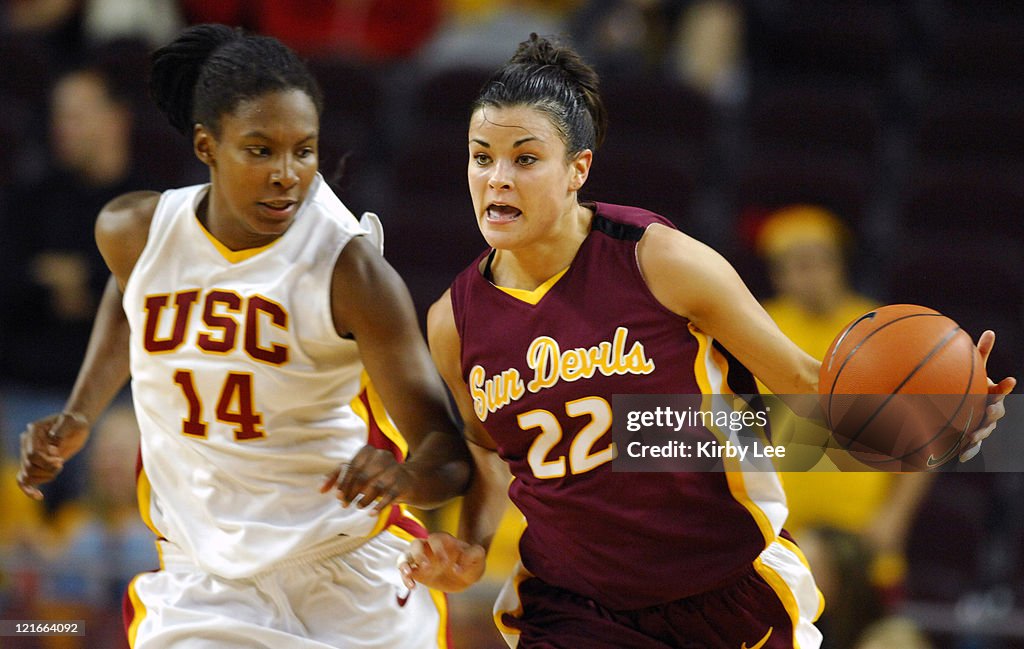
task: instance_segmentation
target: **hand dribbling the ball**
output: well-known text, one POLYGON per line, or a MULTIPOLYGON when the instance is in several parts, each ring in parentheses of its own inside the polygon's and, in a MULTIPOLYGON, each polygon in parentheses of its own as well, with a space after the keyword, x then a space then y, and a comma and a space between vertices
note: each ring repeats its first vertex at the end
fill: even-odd
MULTIPOLYGON (((1012 391, 1016 384, 1016 379, 1012 377, 1005 377, 997 383, 993 382, 991 378, 987 379, 989 395, 985 412, 985 416, 979 425, 973 432, 969 433, 962 446, 959 458, 960 462, 965 462, 973 458, 980 450, 982 441, 992 434, 999 420, 1005 415, 1005 409, 1004 398, 1012 391)), ((995 332, 986 329, 979 338, 977 345, 980 354, 986 366, 995 342, 995 332)))
POLYGON ((976 343, 958 323, 930 307, 911 304, 882 305, 852 320, 834 339, 820 365, 818 389, 827 425, 840 446, 859 462, 876 469, 903 471, 932 470, 958 457, 963 463, 978 453, 980 442, 992 433, 997 421, 1005 414, 1004 398, 1017 383, 1010 376, 995 384, 987 375, 986 366, 994 345, 995 333, 986 330, 976 343))

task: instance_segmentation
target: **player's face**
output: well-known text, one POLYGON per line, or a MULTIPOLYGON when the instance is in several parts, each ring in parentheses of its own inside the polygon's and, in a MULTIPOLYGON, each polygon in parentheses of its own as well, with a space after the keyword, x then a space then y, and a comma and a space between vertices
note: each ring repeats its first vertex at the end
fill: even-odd
POLYGON ((219 138, 200 126, 196 128, 195 147, 198 155, 212 170, 207 225, 213 235, 231 249, 251 248, 266 244, 282 235, 291 224, 318 170, 318 137, 319 119, 315 105, 307 93, 297 90, 268 93, 242 102, 231 112, 221 116, 219 138))
POLYGON ((844 293, 846 284, 841 253, 837 246, 826 243, 803 243, 792 245, 788 251, 780 254, 769 263, 773 280, 780 293, 798 302, 806 309, 815 313, 827 313, 844 293))
POLYGON ((572 160, 568 160, 566 146, 560 134, 547 114, 531 107, 518 106, 502 108, 486 107, 477 110, 470 119, 468 181, 479 229, 490 246, 501 249, 514 249, 559 238, 563 230, 575 226, 568 216, 576 206, 576 193, 586 179, 591 154, 589 150, 572 160))
POLYGON ((73 171, 88 173, 95 171, 93 167, 104 148, 126 139, 130 126, 128 112, 110 97, 101 79, 95 75, 87 72, 77 72, 64 77, 54 88, 51 105, 51 133, 55 156, 62 165, 73 171))

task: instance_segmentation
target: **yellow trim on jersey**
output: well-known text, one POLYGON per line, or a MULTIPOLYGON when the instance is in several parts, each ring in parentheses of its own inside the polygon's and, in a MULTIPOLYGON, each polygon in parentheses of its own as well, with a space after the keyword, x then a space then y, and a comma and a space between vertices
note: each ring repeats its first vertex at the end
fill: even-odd
POLYGON ((355 413, 362 421, 368 425, 370 414, 367 408, 364 404, 361 398, 362 394, 362 388, 359 393, 353 398, 349 404, 355 413))
POLYGON ((374 420, 384 435, 397 446, 404 459, 408 454, 408 444, 404 437, 395 426, 387 413, 382 400, 367 373, 363 371, 360 378, 360 394, 355 397, 350 404, 357 415, 369 425, 370 417, 374 420), (369 407, 369 413, 364 406, 360 397, 365 390, 369 407))
POLYGON ((809 563, 801 549, 794 543, 785 537, 779 536, 776 540, 784 547, 795 554, 804 566, 810 571, 810 567, 809 563))
POLYGON ((371 537, 375 536, 386 529, 397 536, 411 542, 415 538, 405 530, 393 524, 388 526, 392 510, 397 507, 401 513, 401 517, 413 521, 425 529, 427 527, 416 516, 411 513, 406 505, 401 503, 397 505, 393 504, 382 510, 374 527, 367 536, 371 537))
POLYGON ((439 617, 439 621, 437 635, 437 644, 439 649, 447 649, 449 645, 447 644, 448 636, 449 615, 447 598, 444 592, 433 589, 428 589, 428 592, 438 611, 439 617))
POLYGON ((556 274, 535 289, 531 290, 511 288, 494 285, 499 289, 509 295, 519 300, 531 305, 536 305, 558 281, 568 271, 569 267, 567 267, 556 274))
POLYGON ((139 597, 135 587, 137 581, 141 575, 137 575, 130 582, 127 589, 128 596, 133 609, 132 618, 127 630, 127 636, 129 647, 135 647, 138 628, 146 614, 146 608, 139 597))
POLYGON ((375 536, 384 530, 390 518, 393 506, 395 505, 390 505, 380 512, 374 527, 367 536, 371 538, 375 536))
MULTIPOLYGON (((728 363, 722 354, 714 348, 710 338, 690 322, 688 329, 698 342, 698 349, 695 360, 694 373, 703 396, 702 407, 708 409, 715 395, 733 394, 727 383, 728 363), (718 376, 714 378, 717 385, 712 385, 712 377, 709 371, 709 366, 717 370, 718 376)), ((766 512, 749 496, 743 474, 735 458, 724 458, 726 479, 731 494, 750 514, 762 534, 766 548, 776 537, 776 532, 766 512)), ((712 431, 721 442, 724 434, 716 427, 712 427, 712 431)))
POLYGON ((402 512, 403 517, 411 520, 416 523, 422 527, 426 530, 427 526, 416 516, 410 511, 407 505, 403 504, 398 505, 402 512))
MULTIPOLYGON (((406 541, 412 542, 418 539, 406 530, 394 525, 392 525, 387 528, 388 532, 406 541)), ((383 529, 380 531, 384 531, 383 529)))
MULTIPOLYGON (((385 409, 379 394, 374 387, 367 372, 363 371, 360 378, 360 390, 356 397, 350 402, 350 406, 358 417, 366 423, 368 435, 371 418, 375 422, 381 431, 399 450, 403 458, 408 455, 408 443, 393 424, 385 409), (361 397, 365 391, 369 408, 364 403, 361 397)), ((383 531, 390 519, 392 510, 397 505, 391 505, 380 512, 374 527, 367 536, 372 537, 383 531)), ((403 516, 423 525, 404 505, 398 504, 403 516)), ((402 538, 413 539, 403 531, 402 538)), ((392 532, 396 532, 400 528, 395 528, 392 532)))
MULTIPOLYGON (((795 543, 784 537, 780 536, 775 540, 796 556, 810 573, 811 567, 802 550, 795 543)), ((811 621, 817 621, 824 610, 826 602, 823 593, 816 587, 818 598, 818 606, 816 612, 811 621)))
POLYGON ((163 536, 152 521, 150 510, 151 510, 151 485, 149 481, 144 467, 142 467, 139 472, 136 483, 137 499, 140 515, 145 525, 159 538, 163 536))
POLYGON ((719 350, 712 345, 708 345, 708 350, 710 354, 710 359, 714 366, 718 369, 721 374, 721 379, 718 388, 718 394, 726 395, 727 394, 731 395, 734 394, 728 382, 728 373, 731 368, 724 356, 719 350))
POLYGON ((709 337, 698 329, 694 324, 688 323, 688 330, 698 342, 698 350, 695 358, 694 369, 694 374, 700 390, 703 396, 702 406, 706 407, 709 405, 711 396, 715 391, 713 387, 706 367, 709 345, 709 337))
POLYGON ((726 471, 727 484, 734 498, 749 511, 765 539, 766 547, 774 537, 775 532, 767 515, 749 496, 741 471, 726 471))
POLYGON ((228 248, 210 233, 197 217, 197 223, 199 223, 201 230, 211 242, 220 254, 230 263, 238 263, 254 256, 266 250, 275 244, 277 239, 261 247, 246 249, 235 251, 228 248))
POLYGON ((523 607, 519 591, 520 584, 532 575, 523 568, 519 563, 515 572, 511 577, 512 581, 512 586, 515 593, 517 606, 514 610, 498 610, 496 607, 493 613, 493 620, 500 633, 519 636, 520 632, 518 629, 512 628, 503 623, 501 618, 506 613, 517 618, 521 617, 523 613, 523 607))
POLYGON ((401 432, 395 427, 387 412, 378 392, 364 370, 361 385, 365 388, 372 415, 385 436, 399 448, 404 459, 408 454, 408 444, 401 432))
MULTIPOLYGON (((784 553, 788 553, 798 559, 803 567, 808 570, 805 577, 813 584, 806 559, 800 549, 792 542, 780 536, 774 540, 778 543, 778 548, 771 548, 760 556, 755 559, 752 565, 757 573, 765 580, 775 593, 790 618, 793 635, 793 649, 800 649, 800 636, 814 637, 807 634, 807 628, 813 629, 812 625, 819 617, 824 607, 824 598, 820 590, 815 586, 818 603, 814 617, 810 619, 801 616, 801 605, 797 598, 801 595, 798 591, 799 585, 788 582, 784 574, 767 563, 763 557, 767 555, 771 558, 772 550, 781 548, 784 552, 779 554, 779 559, 784 561, 784 553)), ((792 576, 801 579, 799 575, 792 576)))

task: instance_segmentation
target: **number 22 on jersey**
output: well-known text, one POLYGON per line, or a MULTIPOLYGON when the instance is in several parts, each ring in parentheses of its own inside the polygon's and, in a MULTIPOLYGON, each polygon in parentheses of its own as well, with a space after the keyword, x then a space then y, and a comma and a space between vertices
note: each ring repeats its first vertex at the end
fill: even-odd
POLYGON ((589 420, 576 435, 570 445, 568 456, 562 455, 551 457, 552 451, 564 436, 563 429, 555 414, 547 410, 539 409, 519 414, 517 420, 521 429, 527 431, 537 428, 541 429, 528 451, 527 460, 536 478, 551 479, 565 477, 567 469, 573 474, 581 474, 594 469, 612 460, 616 452, 614 441, 596 452, 593 447, 611 427, 613 420, 612 409, 608 401, 600 397, 592 396, 565 403, 565 413, 572 418, 588 416, 589 420))

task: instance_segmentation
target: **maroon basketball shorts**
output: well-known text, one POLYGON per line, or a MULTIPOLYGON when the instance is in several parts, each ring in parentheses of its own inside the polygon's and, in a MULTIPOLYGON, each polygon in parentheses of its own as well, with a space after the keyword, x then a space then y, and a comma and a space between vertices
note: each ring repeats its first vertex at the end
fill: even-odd
POLYGON ((763 555, 743 575, 718 589, 668 603, 635 610, 611 611, 590 599, 550 585, 531 575, 518 582, 518 606, 514 613, 502 612, 496 607, 497 620, 511 646, 521 649, 714 649, 812 649, 820 646, 821 636, 811 623, 821 611, 820 596, 807 571, 808 583, 796 584, 797 588, 813 588, 813 594, 785 588, 779 572, 766 568, 763 555))

